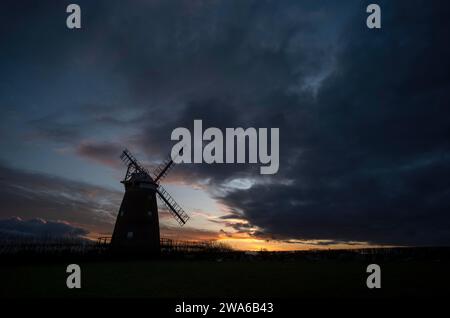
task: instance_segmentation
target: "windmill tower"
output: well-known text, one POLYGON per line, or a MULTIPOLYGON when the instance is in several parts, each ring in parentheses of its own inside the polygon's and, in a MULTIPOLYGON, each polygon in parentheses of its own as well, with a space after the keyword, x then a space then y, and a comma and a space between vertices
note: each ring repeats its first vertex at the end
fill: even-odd
POLYGON ((111 241, 111 246, 115 251, 128 252, 153 253, 159 253, 160 249, 160 238, 158 208, 156 197, 158 195, 160 199, 164 202, 171 214, 181 226, 185 224, 189 218, 185 211, 181 208, 164 188, 160 185, 160 181, 165 177, 174 163, 170 157, 159 166, 152 175, 143 167, 126 148, 120 157, 127 167, 125 178, 122 182, 125 187, 125 193, 120 207, 111 241))

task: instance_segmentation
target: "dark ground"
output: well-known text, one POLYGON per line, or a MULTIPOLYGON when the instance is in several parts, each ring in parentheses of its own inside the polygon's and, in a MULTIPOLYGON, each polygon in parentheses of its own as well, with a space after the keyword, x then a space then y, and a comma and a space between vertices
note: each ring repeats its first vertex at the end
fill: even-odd
POLYGON ((68 262, 16 264, 12 263, 0 265, 0 297, 4 299, 23 297, 29 298, 80 297, 148 297, 152 298, 207 297, 246 297, 307 298, 372 299, 423 298, 442 297, 450 292, 449 260, 390 260, 377 262, 381 267, 382 288, 378 290, 369 290, 366 286, 366 266, 371 263, 365 260, 240 260, 203 260, 176 259, 172 260, 148 260, 124 261, 114 260, 77 262, 81 267, 82 289, 67 289, 66 284, 68 262))

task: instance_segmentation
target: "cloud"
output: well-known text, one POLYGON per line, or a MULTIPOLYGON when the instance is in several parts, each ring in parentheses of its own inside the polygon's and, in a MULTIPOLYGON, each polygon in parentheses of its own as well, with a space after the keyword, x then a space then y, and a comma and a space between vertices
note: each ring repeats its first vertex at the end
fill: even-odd
MULTIPOLYGON (((295 1, 151 1, 125 7, 111 1, 94 4, 83 3, 87 31, 70 36, 52 23, 42 25, 41 21, 59 21, 57 10, 51 10, 49 2, 35 8, 43 14, 23 12, 16 4, 13 12, 35 23, 38 29, 21 28, 14 38, 5 38, 8 47, 0 52, 6 70, 23 65, 40 65, 44 70, 82 69, 84 76, 62 82, 81 96, 76 105, 69 101, 64 105, 70 115, 62 114, 32 123, 37 132, 73 147, 78 155, 109 165, 121 142, 145 155, 141 161, 153 163, 170 152, 170 132, 179 126, 192 129, 193 119, 202 119, 205 127, 280 127, 280 171, 274 176, 259 176, 257 165, 179 165, 165 181, 199 185, 251 226, 260 229, 254 235, 281 239, 316 240, 339 242, 367 241, 375 244, 448 245, 450 241, 449 223, 450 185, 447 176, 450 168, 449 60, 450 46, 447 40, 449 6, 447 2, 417 1, 413 4, 382 1, 382 30, 370 30, 365 27, 367 2, 295 1), (227 185, 236 180, 250 180, 251 188, 231 189, 227 185), (101 99, 113 98, 116 103, 92 102, 98 91, 101 99), (49 31, 37 50, 35 37, 49 31), (125 102, 115 100, 117 90, 125 102), (29 58, 24 52, 35 52, 29 58)), ((58 213, 100 226, 114 222, 110 210, 111 197, 121 197, 104 189, 14 170, 13 183, 2 181, 1 198, 8 215, 46 214, 57 220, 58 213), (88 192, 98 194, 86 202, 81 196, 88 192), (109 203, 99 207, 99 196, 109 203)), ((12 15, 1 21, 5 30, 18 25, 12 15)))
MULTIPOLYGON (((40 235, 63 236, 82 236, 101 233, 112 234, 113 229, 123 193, 102 187, 76 181, 51 176, 44 174, 19 170, 0 164, 0 201, 2 205, 0 209, 0 234, 10 237, 20 235, 36 236, 40 235)), ((199 229, 187 227, 172 227, 163 223, 161 227, 162 236, 166 238, 189 240, 214 240, 218 238, 218 232, 205 229, 199 229)), ((165 207, 160 207, 160 221, 167 218, 172 219, 165 207)))
POLYGON ((107 142, 106 143, 82 142, 77 147, 76 151, 78 155, 85 157, 100 163, 114 167, 118 167, 118 162, 117 158, 123 150, 123 146, 117 143, 113 143, 107 142))
POLYGON ((250 189, 235 191, 224 196, 224 203, 243 212, 250 222, 278 238, 325 239, 341 241, 368 241, 372 243, 415 245, 449 245, 450 239, 449 222, 450 184, 446 176, 450 171, 450 146, 448 138, 450 124, 448 104, 450 99, 447 89, 450 84, 450 79, 444 70, 448 68, 448 60, 436 57, 448 55, 450 48, 447 42, 433 39, 445 38, 446 19, 439 19, 449 8, 421 3, 425 10, 389 4, 384 8, 384 29, 376 33, 364 28, 354 28, 355 19, 346 30, 335 61, 336 68, 322 83, 314 100, 292 100, 293 107, 284 103, 289 100, 281 94, 276 105, 283 110, 285 121, 280 129, 284 144, 279 176, 286 176, 293 180, 292 185, 274 184, 257 184, 250 189))
POLYGON ((46 220, 38 218, 26 220, 22 220, 21 218, 16 217, 14 218, 0 220, 0 236, 5 237, 12 237, 35 238, 43 237, 60 238, 80 238, 86 236, 89 232, 81 228, 73 226, 67 222, 46 220))
POLYGON ((17 216, 26 219, 60 220, 81 226, 89 231, 100 232, 110 231, 114 224, 116 214, 122 198, 122 193, 102 187, 39 173, 24 171, 6 166, 0 164, 0 201, 2 205, 0 209, 0 218, 11 218, 17 216))
POLYGON ((448 74, 448 60, 435 57, 448 55, 450 48, 446 41, 432 41, 433 37, 445 39, 447 6, 417 2, 423 10, 400 4, 383 3, 383 30, 375 31, 364 28, 365 6, 333 5, 335 11, 327 7, 296 2, 258 3, 250 1, 240 5, 221 2, 217 5, 201 5, 193 12, 187 7, 157 5, 144 33, 124 29, 113 37, 106 36, 103 48, 133 48, 147 41, 142 50, 124 49, 115 66, 129 82, 136 100, 147 99, 148 103, 140 106, 144 112, 143 126, 135 135, 136 145, 150 156, 168 151, 170 132, 177 127, 192 127, 194 119, 202 119, 205 127, 280 127, 280 171, 273 177, 259 177, 256 165, 182 165, 173 171, 172 179, 192 183, 200 183, 226 205, 241 213, 244 219, 267 235, 281 239, 293 239, 348 241, 366 241, 376 244, 449 244, 450 236, 448 228, 449 185, 444 176, 449 166, 448 74), (254 180, 252 188, 218 193, 229 181, 237 178, 254 180), (178 24, 170 27, 168 16, 177 17, 178 24), (339 20, 339 13, 348 19, 339 20), (154 30, 149 38, 147 29, 154 30))
POLYGON ((212 241, 216 240, 220 237, 219 232, 205 229, 200 229, 188 227, 173 227, 161 225, 161 237, 171 239, 177 240, 200 241, 212 241))
POLYGON ((53 114, 38 119, 34 119, 29 122, 29 126, 33 127, 33 132, 28 134, 27 137, 33 140, 33 139, 50 140, 63 143, 69 143, 82 138, 81 131, 81 127, 73 122, 62 122, 58 115, 53 114))
MULTIPOLYGON (((226 192, 215 197, 242 214, 250 223, 273 237, 343 241, 367 241, 375 244, 440 245, 450 243, 450 233, 445 225, 450 221, 447 214, 449 183, 443 176, 448 171, 449 151, 448 137, 450 124, 448 113, 448 60, 435 58, 448 55, 450 48, 446 41, 431 41, 435 37, 445 39, 447 5, 419 3, 424 10, 398 4, 384 3, 383 29, 375 32, 364 27, 365 12, 363 5, 351 7, 344 5, 339 10, 349 9, 348 20, 338 24, 336 16, 303 4, 267 4, 234 8, 219 18, 205 18, 204 25, 217 23, 222 27, 211 37, 204 35, 195 37, 189 31, 198 32, 202 27, 190 24, 190 16, 181 18, 189 27, 183 29, 181 38, 192 38, 195 44, 185 46, 170 40, 149 44, 157 49, 148 56, 146 51, 129 52, 142 67, 134 68, 128 64, 118 65, 135 88, 155 87, 135 94, 159 101, 160 108, 148 107, 148 120, 137 140, 147 152, 163 152, 172 129, 182 126, 192 129, 193 119, 202 119, 205 127, 280 127, 280 171, 275 177, 260 178, 253 165, 181 165, 174 173, 174 177, 193 183, 206 180, 211 193, 236 178, 252 178, 256 181, 252 188, 226 192), (184 54, 180 61, 170 48, 177 45, 184 54), (334 35, 326 32, 332 25, 336 26, 334 35), (159 70, 146 75, 145 68, 159 70), (314 36, 320 37, 320 41, 308 42, 314 36), (190 52, 195 47, 196 60, 190 52), (406 18, 409 23, 398 23, 406 18)), ((172 28, 162 27, 152 39, 172 39, 172 28)), ((127 41, 139 43, 146 34, 138 33, 127 41)), ((177 10, 164 7, 165 13, 181 14, 177 10)))

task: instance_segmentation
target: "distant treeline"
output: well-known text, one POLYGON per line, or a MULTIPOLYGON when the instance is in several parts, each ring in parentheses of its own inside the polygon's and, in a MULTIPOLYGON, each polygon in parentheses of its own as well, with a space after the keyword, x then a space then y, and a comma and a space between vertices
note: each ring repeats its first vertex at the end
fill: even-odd
POLYGON ((17 235, 2 233, 0 233, 0 246, 11 246, 34 245, 57 244, 76 244, 80 245, 91 244, 94 242, 84 237, 76 236, 54 236, 49 234, 47 235, 17 235))
MULTIPOLYGON (((84 238, 72 237, 63 237, 43 236, 35 237, 23 236, 19 237, 15 236, 0 236, 0 257, 28 258, 29 257, 56 257, 71 256, 101 258, 110 256, 114 256, 110 247, 110 242, 105 240, 92 241, 84 238)), ((213 241, 183 241, 161 238, 161 255, 165 255, 170 256, 193 253, 197 254, 226 253, 234 251, 229 245, 213 241)), ((145 254, 144 250, 141 254, 145 254)))
MULTIPOLYGON (((233 260, 281 260, 285 261, 296 260, 318 261, 323 260, 359 260, 368 261, 401 260, 405 261, 414 260, 435 261, 450 260, 450 247, 408 247, 380 248, 311 250, 280 252, 259 251, 255 252, 235 251, 229 245, 214 241, 182 241, 161 238, 161 254, 157 256, 170 259, 178 258, 213 259, 218 261, 233 260)), ((101 241, 92 241, 84 238, 43 236, 37 237, 16 237, 0 236, 0 259, 5 260, 36 259, 60 259, 76 257, 86 259, 103 259, 117 256, 111 250, 109 242, 101 241)), ((134 255, 138 257, 149 257, 143 251, 142 255, 134 255)))

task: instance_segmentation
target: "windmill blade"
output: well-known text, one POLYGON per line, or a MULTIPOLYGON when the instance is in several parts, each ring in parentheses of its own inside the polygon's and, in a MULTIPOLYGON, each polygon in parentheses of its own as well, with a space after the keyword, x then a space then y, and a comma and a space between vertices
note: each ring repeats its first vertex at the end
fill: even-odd
POLYGON ((159 186, 157 190, 156 190, 160 197, 166 205, 168 207, 169 211, 175 219, 181 226, 183 225, 188 221, 189 217, 188 215, 181 207, 170 195, 162 186, 159 186))
POLYGON ((155 179, 153 180, 158 183, 159 182, 165 177, 173 165, 173 161, 170 156, 160 164, 155 170, 153 174, 155 179))
MULTIPOLYGON (((155 179, 153 180, 157 183, 159 183, 167 174, 172 167, 173 167, 174 163, 170 154, 169 155, 155 170, 153 174, 155 179)), ((183 154, 183 149, 182 147, 177 157, 183 154)))
MULTIPOLYGON (((124 149, 120 157, 123 162, 130 167, 128 168, 133 167, 134 171, 146 174, 150 177, 150 174, 147 169, 144 168, 131 153, 128 149, 124 149)), ((127 171, 127 176, 129 173, 129 171, 127 171)))

